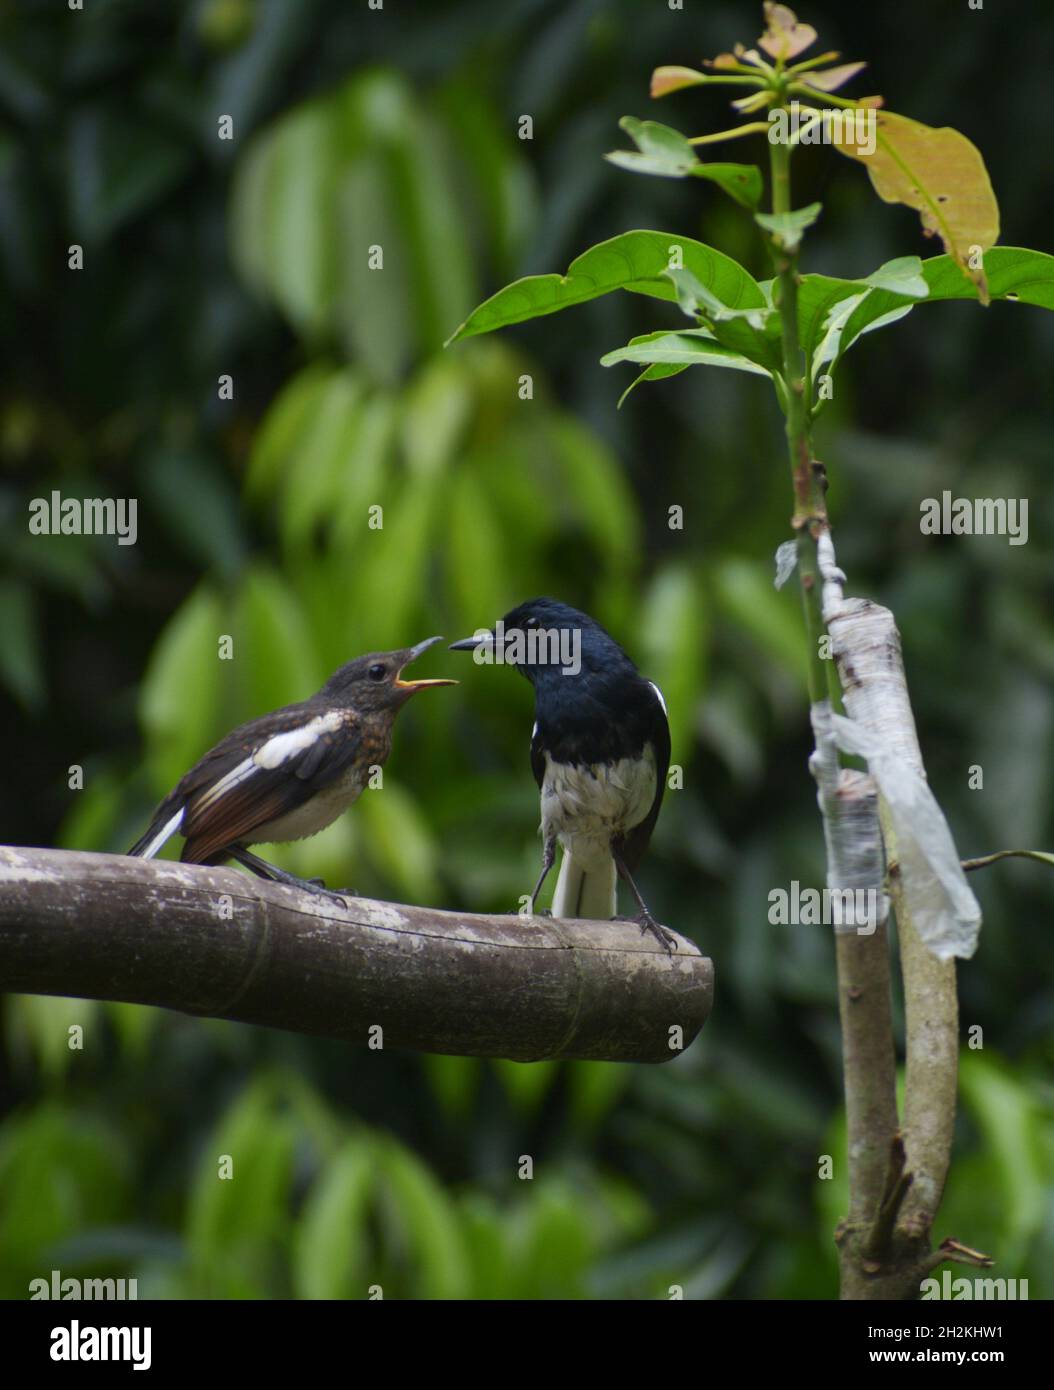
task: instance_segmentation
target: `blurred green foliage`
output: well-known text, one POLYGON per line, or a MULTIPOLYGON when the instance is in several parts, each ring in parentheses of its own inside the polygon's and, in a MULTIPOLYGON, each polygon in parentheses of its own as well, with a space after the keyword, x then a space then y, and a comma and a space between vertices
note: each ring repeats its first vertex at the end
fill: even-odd
MULTIPOLYGON (((171 12, 112 0, 72 17, 42 2, 0 15, 0 270, 5 379, 0 398, 0 676, 13 743, 0 796, 5 839, 121 851, 181 771, 235 722, 307 694, 349 656, 442 633, 461 637, 535 592, 556 593, 604 620, 666 692, 684 789, 670 793, 643 874, 648 901, 716 959, 718 1010, 688 1054, 659 1069, 390 1055, 119 1005, 7 996, 0 1021, 0 1293, 16 1298, 47 1273, 138 1276, 141 1297, 348 1297, 614 1297, 831 1297, 836 1284, 831 1230, 846 1208, 832 943, 822 929, 769 926, 769 889, 822 883, 822 845, 810 780, 798 601, 771 588, 772 558, 791 509, 777 418, 758 381, 736 373, 687 373, 616 403, 628 380, 596 359, 678 309, 624 295, 444 352, 440 344, 482 297, 519 275, 562 269, 586 246, 633 227, 671 228, 768 272, 757 230, 714 188, 631 178, 603 161, 625 113, 646 114, 650 67, 715 53, 754 32, 755 8, 718 2, 701 18, 619 0, 461 0, 375 12, 329 0, 209 0, 171 12), (139 542, 27 535, 26 502, 56 486, 66 495, 138 497, 139 542), (85 246, 85 272, 65 268, 70 243, 85 246), (817 1181, 819 1155, 835 1156, 835 1181, 817 1181), (217 114, 233 116, 235 140, 217 140, 217 114), (69 1025, 85 1027, 84 1051, 68 1050, 69 1025), (516 138, 521 114, 534 116, 534 141, 516 138), (216 659, 220 635, 234 638, 234 661, 216 659), (70 765, 85 767, 84 791, 69 790, 70 765)), ((947 303, 859 343, 820 426, 840 554, 853 590, 896 610, 930 776, 964 853, 1051 842, 1054 508, 1048 482, 1050 326, 1036 310, 947 303), (1030 542, 919 536, 919 502, 941 493, 1030 497, 1030 542), (984 766, 984 792, 967 790, 969 765, 984 766)), ((531 692, 517 677, 431 653, 429 671, 462 679, 401 719, 384 786, 319 838, 274 852, 277 863, 382 896, 483 910, 510 909, 537 873, 537 796, 526 762, 531 692)), ((1054 943, 1048 928, 1054 888, 1041 866, 1009 861, 977 878, 987 918, 978 957, 961 968, 963 1024, 983 1027, 984 1051, 964 1051, 959 1144, 939 1231, 995 1253, 1000 1276, 1029 1278, 1032 1298, 1054 1295, 1054 943)), ((948 43, 940 18, 918 15, 910 51, 895 20, 822 2, 803 15, 850 57, 864 57, 893 107, 967 132, 986 154, 1012 243, 1045 247, 1043 142, 1019 139, 1043 94, 1032 77, 995 62, 1000 44, 1034 52, 1051 22, 1026 10, 998 32, 972 13, 948 43), (983 65, 994 96, 981 119, 971 76, 983 65)), ((864 176, 820 149, 801 156, 802 200, 823 199, 807 269, 852 278, 923 246, 909 212, 874 209, 864 176)), ((724 113, 690 93, 669 100, 673 123, 693 133, 724 113)))

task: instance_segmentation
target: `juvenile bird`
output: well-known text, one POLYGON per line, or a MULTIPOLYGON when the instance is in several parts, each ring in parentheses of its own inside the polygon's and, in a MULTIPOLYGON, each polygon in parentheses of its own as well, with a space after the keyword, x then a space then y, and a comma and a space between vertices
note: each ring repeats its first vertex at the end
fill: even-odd
POLYGON ((451 650, 473 650, 478 661, 514 665, 534 686, 536 719, 530 749, 531 766, 541 793, 542 871, 531 895, 531 911, 554 861, 557 842, 564 852, 552 905, 553 916, 611 919, 617 912, 617 875, 626 881, 640 909, 637 921, 669 951, 677 939, 655 921, 632 878, 649 842, 662 802, 670 756, 670 737, 665 703, 657 686, 644 678, 619 644, 591 617, 551 598, 535 598, 510 611, 495 627, 452 644, 451 650))
POLYGON ((180 858, 185 862, 215 865, 231 858, 263 878, 335 896, 318 880, 302 880, 249 852, 249 844, 301 840, 325 829, 360 795, 373 769, 389 756, 394 719, 409 697, 422 688, 458 684, 452 679, 401 680, 403 669, 442 638, 436 636, 407 649, 365 655, 342 666, 314 696, 248 722, 229 734, 194 765, 160 804, 147 830, 128 854, 152 859, 174 833, 186 838, 180 858))

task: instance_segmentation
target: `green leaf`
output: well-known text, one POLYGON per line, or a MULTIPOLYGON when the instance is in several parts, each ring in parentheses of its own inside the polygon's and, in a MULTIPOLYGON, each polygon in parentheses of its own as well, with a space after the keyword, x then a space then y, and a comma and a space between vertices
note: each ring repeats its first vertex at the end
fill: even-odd
POLYGON ((618 460, 596 435, 572 415, 560 413, 551 421, 550 443, 561 469, 561 491, 565 506, 572 508, 577 521, 606 561, 628 563, 636 556, 639 547, 641 523, 633 494, 618 460))
POLYGON ((788 252, 796 252, 805 230, 816 222, 822 210, 822 204, 817 202, 794 211, 782 213, 754 213, 754 221, 769 233, 778 246, 788 252))
MULTIPOLYGON (((55 840, 55 847, 74 850, 99 851, 111 848, 116 852, 123 852, 128 844, 143 827, 127 819, 131 799, 127 781, 116 772, 93 768, 88 773, 84 788, 73 797, 55 840)), ((145 804, 139 808, 144 815, 152 808, 145 804)))
MULTIPOLYGON (((431 353, 442 345, 447 325, 471 306, 479 291, 471 238, 465 220, 462 198, 454 194, 451 150, 442 128, 431 113, 415 103, 409 111, 405 136, 391 153, 391 172, 398 211, 405 230, 412 301, 419 328, 420 347, 431 353)), ((413 101, 412 89, 406 84, 407 99, 413 101)))
POLYGON ((389 487, 375 500, 384 507, 383 528, 371 530, 364 521, 356 548, 341 557, 345 567, 345 589, 341 600, 348 622, 353 618, 359 630, 372 627, 375 635, 369 639, 379 649, 393 645, 385 634, 407 632, 412 615, 419 610, 428 593, 434 529, 442 520, 445 481, 442 475, 415 478, 412 484, 393 491, 389 487))
POLYGON ((529 1205, 522 1211, 517 1252, 520 1297, 534 1299, 557 1298, 585 1298, 587 1273, 599 1241, 593 1214, 583 1203, 582 1194, 558 1176, 538 1186, 529 1205))
POLYGON ((1001 1202, 1007 1245, 1019 1255, 1028 1239, 1040 1229, 1049 1197, 1048 1175, 1039 1123, 1041 1112, 1035 1095, 1017 1079, 1007 1065, 974 1052, 963 1055, 960 1080, 964 1102, 977 1119, 994 1154, 1001 1176, 1001 1202))
POLYGON ((707 608, 696 568, 682 561, 668 561, 659 569, 647 589, 638 622, 638 640, 645 657, 642 666, 663 692, 668 711, 674 762, 683 761, 688 755, 697 721, 697 706, 705 687, 704 670, 709 623, 707 608))
POLYGON ((477 1093, 483 1063, 481 1058, 428 1053, 420 1055, 420 1062, 430 1090, 442 1109, 448 1123, 461 1124, 468 1120, 474 1099, 477 1093))
POLYGON ((344 348, 376 380, 390 385, 397 382, 415 355, 416 317, 409 275, 409 252, 385 161, 379 154, 371 151, 351 162, 339 186, 336 211, 340 244, 344 249, 335 301, 336 316, 344 348), (383 248, 383 270, 370 265, 371 247, 383 248))
POLYGON ((220 679, 218 640, 224 630, 221 605, 212 591, 203 585, 193 592, 172 617, 156 643, 140 691, 139 716, 148 741, 152 776, 158 791, 167 791, 212 743, 217 732, 220 679))
POLYGON ((131 1138, 126 1127, 120 1132, 109 1129, 87 1109, 75 1110, 39 1097, 33 1106, 23 1106, 8 1114, 0 1128, 0 1249, 5 1254, 0 1266, 0 1285, 6 1298, 26 1298, 28 1279, 45 1273, 51 1266, 42 1264, 45 1254, 72 1235, 122 1219, 130 1200, 131 1138))
POLYGON ((643 383, 649 381, 661 380, 679 374, 688 368, 689 364, 656 364, 648 368, 637 376, 621 395, 617 404, 617 408, 621 408, 631 391, 643 383))
POLYGON ((472 176, 468 202, 470 210, 476 210, 486 229, 486 242, 501 268, 514 268, 533 241, 538 219, 538 200, 532 171, 519 140, 511 138, 506 121, 499 115, 494 99, 498 94, 485 93, 469 68, 458 73, 438 91, 435 98, 459 155, 472 176))
POLYGON ((299 450, 303 448, 305 431, 314 425, 316 416, 334 381, 340 380, 343 374, 324 363, 314 363, 301 371, 289 380, 267 410, 254 436, 245 481, 246 496, 257 501, 281 491, 288 468, 299 450))
POLYGON ((698 158, 692 145, 680 132, 654 121, 643 121, 627 115, 618 122, 638 147, 638 151, 617 151, 604 155, 609 162, 634 172, 675 178, 694 176, 714 181, 739 204, 752 209, 757 207, 763 190, 762 174, 756 166, 730 163, 703 164, 698 158))
POLYGON ((619 127, 628 133, 637 147, 637 151, 614 151, 603 156, 612 163, 635 172, 672 177, 682 177, 690 173, 700 162, 688 140, 679 131, 658 122, 626 116, 619 120, 619 127))
POLYGON ((454 472, 448 485, 447 504, 449 509, 445 549, 445 565, 459 626, 468 632, 478 626, 480 613, 500 612, 508 581, 507 557, 502 542, 503 531, 496 518, 488 490, 474 473, 463 467, 454 472))
POLYGON ((591 1130, 600 1124, 629 1085, 634 1069, 625 1063, 568 1062, 564 1064, 571 1111, 575 1124, 585 1130, 591 1130))
POLYGON ((430 477, 444 470, 458 454, 463 437, 470 423, 473 408, 472 381, 463 361, 450 358, 436 358, 425 365, 405 391, 400 404, 403 450, 409 470, 415 477, 430 477))
POLYGON ((573 261, 566 274, 531 276, 508 285, 477 308, 454 333, 447 343, 563 310, 620 289, 670 301, 676 299, 676 291, 664 272, 682 265, 723 304, 735 308, 765 307, 766 301, 758 283, 736 261, 702 243, 672 233, 642 230, 628 232, 592 247, 573 261))
POLYGON ((77 1024, 84 1029, 86 1037, 94 1033, 102 1008, 98 1001, 72 998, 32 995, 11 995, 5 1006, 9 1012, 6 1023, 9 1044, 13 1053, 31 1054, 42 1078, 53 1084, 60 1082, 67 1075, 77 1059, 77 1053, 70 1048, 70 1027, 77 1024))
POLYGON ((715 339, 738 355, 744 356, 773 374, 782 371, 782 329, 778 312, 767 304, 743 309, 732 308, 722 302, 687 269, 675 269, 665 273, 677 289, 679 306, 688 317, 702 317, 715 339))
MULTIPOLYGON (((1027 248, 1007 247, 992 247, 983 254, 984 270, 991 298, 1008 300, 1054 309, 1054 256, 1027 248)), ((930 288, 929 300, 957 298, 980 298, 973 284, 961 282, 956 265, 950 256, 940 256, 924 262, 923 270, 930 288)))
POLYGON ((316 528, 331 520, 343 497, 346 478, 355 471, 356 443, 364 397, 363 386, 350 371, 333 374, 320 392, 311 392, 312 406, 310 414, 301 420, 301 430, 285 460, 280 491, 279 521, 284 544, 291 551, 312 547, 316 528))
POLYGON ((291 1272, 296 1296, 305 1299, 345 1299, 365 1297, 369 1281, 362 1273, 364 1257, 366 1209, 374 1179, 374 1159, 370 1145, 357 1137, 348 1140, 330 1161, 308 1194, 294 1235, 291 1258, 291 1272))
MULTIPOLYGON (((439 894, 437 870, 438 850, 431 826, 410 794, 390 780, 389 768, 384 768, 384 786, 366 789, 356 805, 356 813, 363 820, 371 855, 384 877, 399 893, 401 900, 421 903, 437 901, 439 894)), ((442 691, 427 691, 420 699, 442 695, 442 691)))
MULTIPOLYGON (((849 346, 849 340, 842 341, 847 321, 857 306, 868 298, 872 289, 887 290, 897 295, 899 307, 890 312, 897 319, 910 310, 911 304, 902 304, 904 300, 914 301, 929 295, 929 285, 923 272, 923 263, 919 257, 909 256, 889 261, 861 280, 849 281, 820 276, 804 276, 800 284, 798 306, 800 340, 811 362, 811 370, 815 374, 823 363, 835 360, 841 351, 849 346)), ((853 333, 854 337, 866 329, 860 327, 853 333)), ((886 310, 881 308, 879 316, 884 319, 886 310)))
MULTIPOLYGON (((845 281, 817 275, 804 275, 799 291, 799 323, 803 348, 814 361, 814 371, 824 360, 836 361, 861 334, 903 318, 922 297, 917 294, 920 279, 928 287, 925 303, 956 299, 980 300, 976 285, 965 277, 951 255, 943 255, 920 262, 918 277, 908 264, 914 257, 888 263, 863 281, 845 281), (834 322, 839 334, 836 356, 830 357, 833 345, 824 343, 822 354, 817 352, 832 325, 829 316, 840 302, 852 296, 858 297, 844 323, 834 322)), ((984 270, 990 300, 1004 300, 1054 309, 1054 256, 1024 248, 993 247, 984 254, 984 270)))
POLYGON ((416 1156, 390 1139, 378 1144, 378 1170, 389 1198, 383 1209, 389 1237, 398 1247, 408 1248, 412 1257, 407 1262, 412 1274, 411 1296, 432 1299, 460 1299, 469 1295, 470 1269, 467 1248, 455 1208, 446 1192, 429 1170, 416 1156))
POLYGON ((608 353, 599 360, 606 367, 622 362, 686 366, 695 365, 708 365, 730 368, 764 376, 771 375, 766 368, 714 340, 710 329, 701 328, 671 332, 662 330, 633 338, 627 346, 608 353))
POLYGON ((874 288, 884 289, 912 298, 926 298, 930 292, 930 287, 923 273, 923 264, 921 258, 912 255, 898 258, 884 264, 865 278, 863 283, 874 288))
POLYGON ((463 1188, 458 1197, 458 1211, 463 1237, 471 1266, 472 1290, 476 1296, 490 1300, 509 1299, 517 1296, 516 1281, 519 1273, 511 1249, 511 1224, 505 1211, 498 1208, 494 1200, 477 1186, 463 1188))
POLYGON ((288 1207, 299 1126, 279 1105, 272 1077, 265 1075, 244 1090, 203 1145, 197 1172, 189 1196, 185 1235, 199 1297, 260 1297, 266 1293, 267 1258, 276 1240, 283 1236, 288 1225, 288 1207), (230 1161, 230 1177, 220 1177, 220 1160, 226 1156, 230 1161))
POLYGON ((735 626, 750 636, 767 656, 804 685, 807 672, 807 660, 802 643, 802 628, 800 604, 789 587, 781 591, 774 590, 767 566, 740 558, 727 558, 716 564, 713 577, 719 609, 735 626))
POLYGON ((699 163, 691 172, 696 177, 716 183, 739 204, 751 210, 757 207, 763 192, 763 182, 761 172, 757 166, 726 162, 699 163))
POLYGON ((319 688, 324 677, 299 600, 284 578, 273 570, 259 566, 247 571, 238 597, 233 661, 221 664, 233 669, 238 692, 238 704, 248 717, 279 708, 288 703, 306 698, 319 688))
POLYGON ((559 1073, 559 1063, 552 1061, 541 1061, 530 1063, 523 1063, 494 1058, 491 1063, 492 1069, 498 1077, 506 1094, 521 1116, 526 1117, 534 1116, 555 1082, 559 1073))
POLYGON ((236 254, 254 280, 263 280, 285 315, 302 333, 316 333, 326 326, 331 310, 332 290, 338 251, 331 208, 335 173, 334 126, 331 103, 315 102, 294 109, 259 139, 250 150, 243 182, 235 184, 232 205, 231 233, 236 254), (261 161, 264 170, 253 169, 251 161, 261 161))

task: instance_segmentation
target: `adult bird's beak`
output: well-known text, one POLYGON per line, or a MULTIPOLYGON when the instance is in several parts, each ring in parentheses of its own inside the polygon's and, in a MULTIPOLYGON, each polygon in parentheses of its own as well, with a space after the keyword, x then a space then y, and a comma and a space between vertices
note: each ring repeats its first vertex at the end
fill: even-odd
POLYGON ((493 646, 495 642, 494 634, 488 630, 482 630, 473 636, 456 642, 449 645, 449 650, 474 650, 483 646, 493 646))
POLYGON ((426 650, 442 640, 442 636, 435 636, 420 642, 409 650, 394 683, 396 688, 410 693, 429 686, 447 686, 456 685, 458 681, 451 679, 423 679, 412 681, 405 681, 401 679, 401 672, 426 650))

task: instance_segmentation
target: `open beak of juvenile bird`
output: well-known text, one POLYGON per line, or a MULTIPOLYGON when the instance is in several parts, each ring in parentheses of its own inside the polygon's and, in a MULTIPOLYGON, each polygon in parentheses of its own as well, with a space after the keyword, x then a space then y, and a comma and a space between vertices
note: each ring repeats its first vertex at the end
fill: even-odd
POLYGON ((440 636, 434 636, 419 643, 407 651, 405 659, 400 666, 394 682, 394 688, 409 695, 424 687, 457 685, 457 680, 442 678, 421 679, 408 681, 402 680, 402 672, 426 650, 444 639, 440 636))

